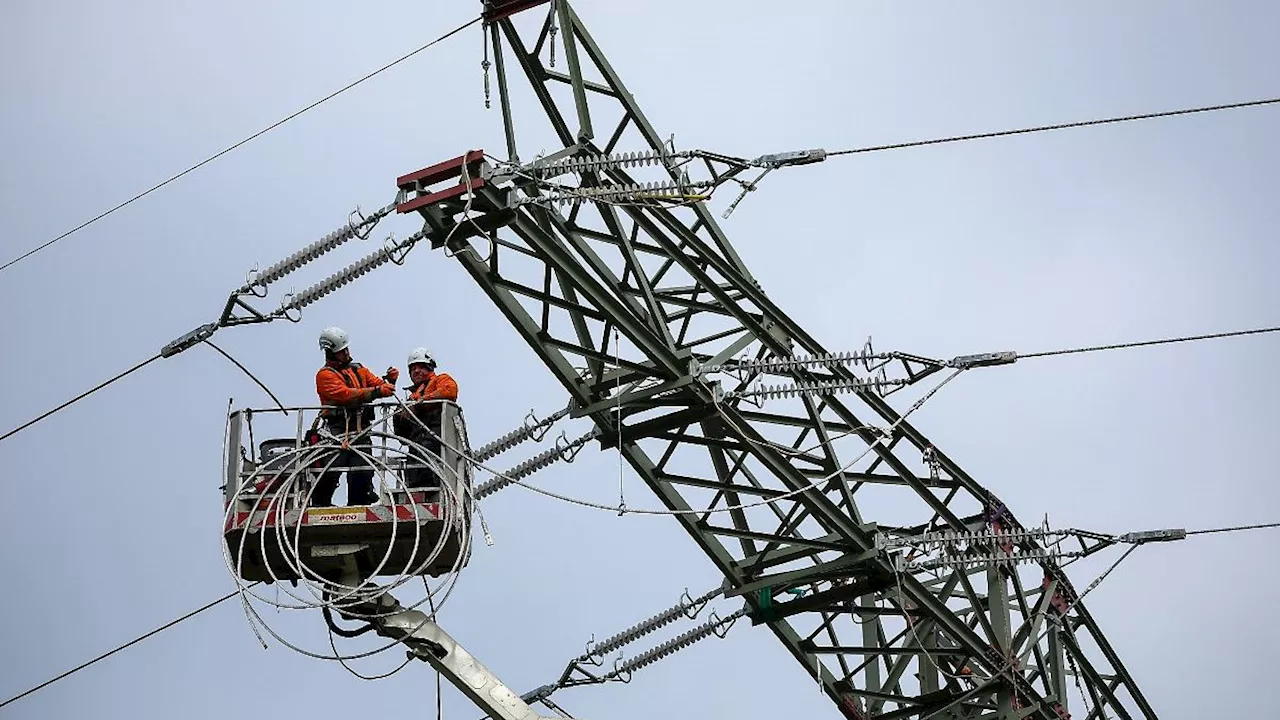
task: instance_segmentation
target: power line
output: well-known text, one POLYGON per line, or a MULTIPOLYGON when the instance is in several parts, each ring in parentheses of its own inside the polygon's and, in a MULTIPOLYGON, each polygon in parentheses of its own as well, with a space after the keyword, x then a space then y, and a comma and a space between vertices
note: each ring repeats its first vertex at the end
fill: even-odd
POLYGON ((146 196, 191 173, 209 163, 294 119, 326 102, 422 52, 479 21, 481 17, 477 17, 418 48, 375 70, 301 109, 190 167, 46 242, 7 262, 0 267, 0 272, 146 196))
POLYGON ((1186 531, 1187 536, 1194 535, 1221 533, 1226 533, 1259 529, 1280 528, 1280 522, 1267 523, 1260 524, 1207 529, 1186 531))
POLYGON ((215 350, 238 368, 262 389, 266 392, 281 410, 287 412, 284 405, 265 383, 260 380, 241 363, 228 353, 206 338, 203 342, 215 350))
POLYGON ((1037 352, 1016 355, 1018 359, 1076 354, 1121 349, 1215 339, 1270 333, 1280 331, 1280 327, 1269 327, 1255 329, 1159 339, 1116 344, 1037 352))
POLYGON ((1266 99, 1169 111, 1031 127, 1025 128, 906 142, 841 150, 827 153, 827 157, 924 146, 1058 130, 1120 123, 1148 119, 1152 119, 1274 104, 1280 103, 1280 98, 1266 99))
POLYGON ((240 590, 235 590, 209 603, 153 630, 48 680, 0 703, 1 708, 90 666, 182 622, 240 594, 240 590))
POLYGON ((161 358, 162 354, 158 354, 109 379, 54 408, 0 436, 0 442, 8 438, 84 398, 141 369, 161 358))
MULTIPOLYGON (((151 363, 165 356, 165 352, 161 352, 123 372, 109 379, 14 429, 0 436, 0 442, 50 416, 57 412, 131 374, 142 369, 151 363)), ((208 345, 237 367, 270 396, 273 401, 283 410, 284 406, 276 395, 260 380, 241 363, 228 353, 206 338, 202 342, 208 345)))

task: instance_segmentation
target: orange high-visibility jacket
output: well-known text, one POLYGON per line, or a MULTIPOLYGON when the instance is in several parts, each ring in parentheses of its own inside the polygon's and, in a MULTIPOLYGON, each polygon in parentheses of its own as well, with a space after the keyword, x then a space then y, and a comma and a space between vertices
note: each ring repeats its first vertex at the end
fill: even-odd
POLYGON ((353 362, 341 369, 327 364, 316 373, 316 389, 322 405, 351 406, 367 402, 377 396, 369 394, 369 388, 379 388, 386 382, 360 364, 353 362))
POLYGON ((445 373, 434 373, 430 373, 426 382, 414 388, 410 395, 409 400, 428 400, 441 399, 457 402, 458 388, 456 381, 449 375, 445 373))

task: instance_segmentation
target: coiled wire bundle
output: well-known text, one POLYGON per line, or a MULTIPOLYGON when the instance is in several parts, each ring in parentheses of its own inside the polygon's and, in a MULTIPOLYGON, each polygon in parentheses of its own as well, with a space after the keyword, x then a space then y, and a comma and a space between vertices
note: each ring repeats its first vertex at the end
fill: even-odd
MULTIPOLYGON (((401 643, 393 639, 358 652, 339 653, 333 635, 351 639, 375 629, 377 621, 392 614, 429 605, 431 617, 450 597, 461 569, 471 551, 469 514, 475 503, 465 463, 461 470, 415 441, 384 431, 381 426, 390 419, 390 413, 371 427, 343 438, 322 432, 318 443, 288 449, 255 468, 240 484, 226 510, 223 527, 228 529, 242 501, 251 503, 251 513, 238 543, 223 543, 224 562, 237 583, 249 623, 261 642, 261 629, 292 650, 311 657, 342 662, 373 656, 401 643), (302 491, 307 472, 319 477, 331 470, 343 449, 355 451, 360 469, 372 469, 383 496, 410 492, 393 466, 401 458, 434 471, 439 481, 439 520, 421 515, 421 506, 412 501, 397 506, 413 508, 413 519, 401 519, 394 508, 389 514, 391 529, 387 549, 357 585, 349 585, 310 566, 300 539, 306 507, 311 506, 314 485, 302 491), (322 610, 330 630, 330 653, 316 652, 289 641, 269 625, 252 601, 284 610, 322 610), (389 598, 377 607, 388 608, 369 613, 370 603, 424 575, 456 537, 458 552, 434 589, 423 576, 423 596, 411 603, 389 598), (244 579, 242 569, 248 551, 266 560, 269 549, 278 552, 286 567, 278 570, 271 561, 263 562, 277 595, 270 598, 244 579), (397 540, 412 537, 412 548, 403 567, 389 566, 397 540), (342 629, 333 622, 334 612, 365 624, 357 630, 342 629), (433 521, 434 544, 427 546, 422 520, 433 521), (360 448, 350 443, 368 436, 370 445, 360 448), (255 519, 276 518, 274 525, 263 522, 254 530, 255 519), (382 457, 369 449, 381 440, 382 457), (285 568, 292 577, 281 577, 285 568)), ((361 678, 372 679, 346 667, 361 678)))

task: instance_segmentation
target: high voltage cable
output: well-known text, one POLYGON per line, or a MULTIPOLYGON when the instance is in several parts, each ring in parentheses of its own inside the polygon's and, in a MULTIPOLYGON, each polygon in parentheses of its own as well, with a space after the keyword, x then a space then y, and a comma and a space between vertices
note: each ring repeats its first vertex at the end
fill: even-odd
POLYGON ((1222 533, 1226 533, 1259 529, 1263 529, 1280 528, 1280 521, 1273 523, 1269 523, 1249 525, 1197 530, 1190 530, 1185 533, 1189 536, 1196 535, 1222 533))
POLYGON ((156 355, 109 379, 52 409, 0 436, 0 441, 4 440, 26 428, 85 398, 119 380, 143 368, 162 357, 158 352, 156 355))
POLYGON ((209 163, 294 119, 391 68, 413 57, 479 21, 482 18, 478 17, 396 59, 278 121, 142 192, 46 242, 7 262, 0 267, 0 272, 146 196, 191 173, 209 163))
POLYGON ((209 603, 134 639, 79 665, 0 703, 1 708, 90 666, 130 647, 148 638, 176 625, 240 594, 240 590, 235 590, 209 603))
POLYGON ((1055 356, 1141 347, 1197 341, 1211 339, 1219 339, 1250 335, 1272 333, 1280 331, 1280 326, 1237 331, 1233 331, 1191 336, 1187 336, 1105 345, 1017 354, 1018 359, 1055 356))
POLYGON ((934 145, 1059 130, 1120 123, 1148 119, 1152 119, 1268 105, 1280 103, 1280 97, 1274 98, 1177 110, 1048 125, 982 133, 864 147, 828 152, 827 157, 934 145))
MULTIPOLYGON (((210 602, 205 605, 94 658, 0 703, 1 708, 107 658, 205 611, 240 594, 238 589, 210 602)), ((1261 529, 1280 528, 1280 522, 1268 523, 1186 531, 1187 536, 1205 534, 1228 533, 1261 529)), ((259 584, 254 582, 249 587, 259 584)))
MULTIPOLYGON (((109 379, 52 409, 13 429, 0 436, 0 442, 31 426, 65 408, 95 393, 141 369, 164 356, 162 352, 109 379)), ((283 405, 276 395, 260 380, 240 362, 224 350, 207 339, 202 341, 215 350, 239 369, 270 396, 273 401, 283 410, 283 405)))
MULTIPOLYGON (((1017 359, 1021 359, 1056 356, 1179 343, 1280 332, 1280 326, 1151 340, 1106 345, 1092 346, 1017 354, 1017 359)), ((142 368, 162 357, 158 354, 91 389, 0 436, 1 441, 42 420, 142 368)), ((212 343, 207 343, 247 374, 250 378, 267 392, 279 406, 280 401, 255 377, 237 361, 212 343)))
POLYGON ((265 383, 260 380, 240 362, 238 360, 208 339, 202 341, 208 345, 232 363, 261 388, 276 404, 283 411, 287 411, 284 405, 265 383))

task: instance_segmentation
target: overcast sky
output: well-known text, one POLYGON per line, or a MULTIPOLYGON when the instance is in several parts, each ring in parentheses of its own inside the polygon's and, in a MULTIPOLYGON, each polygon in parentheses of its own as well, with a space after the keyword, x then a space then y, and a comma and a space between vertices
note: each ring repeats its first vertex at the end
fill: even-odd
MULTIPOLYGON (((1280 109, 1266 108, 863 155, 775 173, 722 225, 772 298, 830 349, 854 350, 871 334, 877 347, 939 357, 995 350, 1033 351, 1273 325, 1280 316, 1276 124, 1280 109)), ((1266 2, 1000 3, 945 5, 801 0, 791 3, 578 0, 575 6, 660 133, 681 145, 746 156, 811 147, 833 149, 1276 96, 1278 8, 1266 2)), ((501 151, 500 114, 483 110, 480 30, 478 26, 0 274, 4 363, 0 430, 7 430, 156 352, 166 342, 213 317, 255 264, 262 268, 341 225, 356 204, 375 209, 394 197, 394 177, 477 147, 501 151)), ((0 261, 8 260, 474 16, 479 3, 103 3, 12 0, 0 6, 0 261)), ((8 592, 0 596, 1 700, 229 591, 220 548, 219 450, 227 400, 262 406, 268 401, 237 369, 204 347, 149 368, 0 444, 0 536, 8 592)), ((916 426, 1024 519, 1108 532, 1277 521, 1274 446, 1280 337, 1257 337, 1030 361, 963 375, 913 417, 916 426)), ((479 548, 440 622, 518 692, 551 681, 594 633, 601 639, 720 581, 717 572, 671 518, 620 517, 509 489, 484 505, 497 544, 479 548)), ((1140 549, 1088 598, 1091 611, 1162 718, 1263 717, 1270 708, 1271 614, 1277 534, 1262 531, 1209 536, 1140 549)), ((216 339, 291 404, 313 402, 318 330, 333 323, 350 330, 355 358, 379 370, 425 344, 459 383, 475 446, 515 427, 531 407, 544 414, 564 406, 565 394, 455 261, 419 248, 404 267, 385 267, 307 310, 303 322, 223 330, 216 339)), ((231 713, 424 717, 434 704, 434 674, 418 664, 375 684, 271 642, 264 651, 231 602, 1 710, 5 718, 225 718, 231 713)), ((744 625, 638 673, 631 685, 566 691, 556 698, 579 717, 838 717, 838 712, 768 631, 744 625)), ((616 497, 617 457, 589 448, 576 463, 539 474, 540 484, 605 503, 616 497)), ((272 626, 315 651, 328 648, 318 613, 269 613, 272 626)), ((1081 589, 1118 556, 1115 549, 1070 568, 1081 589)), ((295 287, 320 278, 371 249, 354 243, 295 287)), ((628 473, 628 504, 655 508, 659 501, 628 473)), ((446 690, 446 716, 479 717, 458 693, 446 690)), ((391 670, 402 656, 390 653, 359 665, 365 673, 391 670)), ((416 224, 402 217, 378 228, 408 235, 416 224)))

